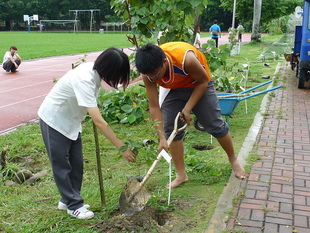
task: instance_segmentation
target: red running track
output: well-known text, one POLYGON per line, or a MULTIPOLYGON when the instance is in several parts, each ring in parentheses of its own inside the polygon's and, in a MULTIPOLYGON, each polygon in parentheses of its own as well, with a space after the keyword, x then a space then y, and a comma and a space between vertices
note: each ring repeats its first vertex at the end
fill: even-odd
MULTIPOLYGON (((63 76, 72 67, 72 63, 79 61, 84 55, 79 54, 77 55, 60 56, 35 60, 23 61, 19 69, 20 72, 12 73, 7 73, 1 67, 0 74, 0 122, 0 135, 10 131, 21 124, 38 118, 37 112, 40 105, 47 94, 50 91, 54 84, 53 80, 57 80, 63 76)), ((86 60, 88 61, 94 61, 101 52, 88 53, 86 60)), ((103 82, 103 85, 107 90, 112 88, 103 82)))

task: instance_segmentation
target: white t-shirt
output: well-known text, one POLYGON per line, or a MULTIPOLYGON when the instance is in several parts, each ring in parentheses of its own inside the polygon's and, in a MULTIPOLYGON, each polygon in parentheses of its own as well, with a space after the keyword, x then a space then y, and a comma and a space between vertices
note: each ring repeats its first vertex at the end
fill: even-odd
POLYGON ((9 61, 9 57, 13 58, 14 61, 17 60, 17 57, 15 53, 13 57, 10 51, 7 51, 4 55, 3 59, 3 63, 5 63, 8 59, 9 61))
POLYGON ((200 33, 196 33, 195 42, 194 40, 194 45, 196 45, 200 40, 200 33))
POLYGON ((80 65, 76 68, 68 72, 58 80, 56 84, 45 98, 38 111, 38 115, 45 123, 65 136, 72 140, 76 140, 80 131, 82 133, 82 128, 81 123, 85 118, 87 114, 87 107, 97 107, 97 98, 101 84, 101 80, 97 71, 93 70, 94 62, 88 62, 80 65))

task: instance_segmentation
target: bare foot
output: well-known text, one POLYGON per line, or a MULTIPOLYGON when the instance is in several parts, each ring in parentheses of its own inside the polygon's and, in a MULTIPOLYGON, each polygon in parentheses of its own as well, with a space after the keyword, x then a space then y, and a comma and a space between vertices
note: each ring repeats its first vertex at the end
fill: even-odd
POLYGON ((240 164, 238 160, 237 159, 232 162, 231 163, 232 168, 236 177, 236 178, 240 179, 244 179, 246 178, 246 174, 243 168, 240 164))
POLYGON ((175 188, 188 181, 188 176, 183 177, 185 178, 180 178, 178 177, 173 181, 169 184, 166 185, 167 190, 168 189, 172 188, 171 189, 175 188))

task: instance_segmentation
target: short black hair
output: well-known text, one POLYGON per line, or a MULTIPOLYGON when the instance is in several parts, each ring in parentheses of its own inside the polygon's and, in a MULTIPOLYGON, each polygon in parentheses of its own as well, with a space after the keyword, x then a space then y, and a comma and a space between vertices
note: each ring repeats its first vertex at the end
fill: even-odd
POLYGON ((140 73, 144 74, 148 74, 152 73, 157 69, 163 66, 164 58, 165 60, 166 56, 163 50, 158 46, 151 43, 147 43, 147 44, 137 50, 135 57, 135 61, 136 67, 140 73))
POLYGON ((214 22, 212 23, 217 24, 218 22, 218 20, 214 20, 214 22))
POLYGON ((119 49, 114 47, 110 47, 101 53, 97 58, 94 64, 93 69, 97 71, 101 79, 111 86, 117 89, 119 84, 123 85, 123 87, 127 87, 129 83, 130 79, 130 65, 128 57, 123 51, 119 49))
POLYGON ((11 45, 10 50, 12 49, 16 51, 18 50, 16 46, 12 46, 11 45))

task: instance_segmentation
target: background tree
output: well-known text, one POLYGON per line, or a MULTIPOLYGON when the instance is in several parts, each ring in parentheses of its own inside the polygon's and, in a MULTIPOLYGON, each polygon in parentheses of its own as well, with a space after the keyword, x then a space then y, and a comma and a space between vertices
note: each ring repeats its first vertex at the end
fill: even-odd
MULTIPOLYGON (((97 29, 100 25, 100 21, 106 21, 112 18, 113 22, 116 19, 114 11, 110 8, 110 0, 2 0, 0 3, 0 21, 5 21, 6 25, 5 30, 10 30, 14 23, 19 22, 23 22, 23 15, 31 15, 37 14, 41 20, 53 20, 70 19, 74 19, 74 14, 69 12, 69 10, 79 10, 96 9, 100 9, 100 17, 96 18, 97 29)), ((90 17, 86 12, 79 15, 82 18, 90 17)), ((87 19, 82 19, 82 21, 90 21, 87 19)))
MULTIPOLYGON (((296 6, 302 6, 304 0, 279 0, 277 1, 262 1, 261 13, 260 24, 265 29, 267 24, 273 19, 275 19, 292 14, 294 11, 296 6)), ((253 0, 237 0, 236 5, 236 16, 238 20, 243 22, 243 25, 247 31, 251 30, 253 22, 253 16, 254 12, 253 10, 254 6, 253 4, 253 0)), ((221 0, 221 7, 229 11, 233 11, 233 0, 221 0)))
POLYGON ((260 35, 260 20, 261 16, 262 0, 254 0, 254 4, 253 21, 252 31, 251 40, 254 41, 260 41, 261 36, 260 35))
POLYGON ((209 29, 213 24, 214 19, 218 20, 218 24, 221 28, 222 31, 228 31, 228 28, 231 27, 232 21, 232 7, 231 5, 231 10, 224 9, 221 5, 221 0, 209 0, 207 5, 202 14, 200 24, 201 31, 209 31, 209 29))
MULTIPOLYGON (((30 0, 0 0, 0 22, 5 22, 5 30, 10 30, 13 25, 17 23, 23 22, 23 15, 29 15, 38 14, 40 19, 74 19, 73 14, 69 14, 69 10, 100 9, 100 18, 95 20, 99 28, 100 21, 107 22, 122 22, 123 18, 125 0, 30 0), (119 7, 120 16, 114 13, 117 7, 111 10, 110 1, 113 5, 123 4, 123 8, 119 7)), ((161 1, 149 0, 127 0, 134 9, 136 5, 148 10, 154 10, 154 15, 149 14, 155 20, 153 24, 156 25, 155 34, 157 28, 167 28, 168 26, 170 34, 173 27, 180 28, 180 24, 186 23, 183 28, 192 23, 201 13, 200 27, 202 31, 208 31, 214 19, 218 20, 222 30, 226 31, 231 27, 233 6, 233 0, 178 0, 174 1, 170 0, 161 1), (170 23, 163 23, 166 19, 170 23), (163 6, 168 8, 162 10, 163 6), (161 24, 160 27, 156 24, 161 24)), ((280 0, 276 1, 263 1, 260 28, 267 31, 266 25, 273 19, 288 15, 293 12, 297 5, 302 6, 303 0, 280 0)), ((242 21, 243 25, 248 32, 252 29, 253 15, 253 0, 237 0, 236 15, 236 23, 242 21)), ((81 20, 89 21, 81 17, 86 17, 86 13, 80 14, 81 20)), ((132 12, 134 19, 140 13, 132 12)), ((193 33, 188 34, 184 37, 191 37, 193 33)), ((191 30, 195 30, 195 26, 191 26, 191 30)), ((166 36, 173 37, 173 33, 166 36)), ((149 15, 148 17, 142 21, 149 20, 149 15)))
POLYGON ((124 18, 124 19, 131 28, 132 35, 128 35, 128 39, 138 48, 140 43, 156 38, 159 32, 163 31, 163 35, 161 38, 161 43, 169 41, 176 41, 180 40, 190 42, 192 38, 195 34, 196 28, 194 28, 195 22, 197 19, 197 15, 201 14, 208 2, 207 0, 193 0, 189 1, 179 0, 174 0, 156 1, 152 0, 148 1, 142 0, 112 0, 111 5, 116 13, 124 18))
POLYGON ((22 11, 24 8, 24 2, 20 0, 21 1, 9 0, 2 0, 0 3, 0 19, 3 21, 5 21, 5 28, 6 30, 10 30, 13 28, 14 24, 14 22, 17 22, 21 20, 23 16, 22 11))

